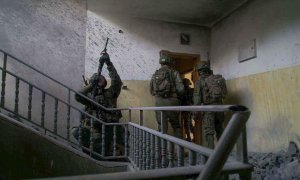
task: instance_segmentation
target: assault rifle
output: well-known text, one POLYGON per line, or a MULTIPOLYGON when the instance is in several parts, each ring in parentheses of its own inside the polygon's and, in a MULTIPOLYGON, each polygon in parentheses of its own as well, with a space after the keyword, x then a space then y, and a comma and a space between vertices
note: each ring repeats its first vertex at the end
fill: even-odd
POLYGON ((86 80, 84 75, 82 75, 83 80, 85 85, 87 86, 88 85, 88 81, 86 80))
MULTIPOLYGON (((102 70, 104 63, 105 62, 101 60, 101 58, 100 56, 99 62, 98 75, 101 75, 102 70)), ((106 52, 107 50, 107 46, 109 38, 107 38, 106 43, 104 49, 101 53, 101 55, 108 53, 106 52)))

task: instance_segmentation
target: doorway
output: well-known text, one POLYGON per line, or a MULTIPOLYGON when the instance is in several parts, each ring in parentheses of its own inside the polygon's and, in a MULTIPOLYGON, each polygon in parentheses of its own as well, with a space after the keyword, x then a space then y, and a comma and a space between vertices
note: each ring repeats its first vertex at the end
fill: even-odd
POLYGON ((165 55, 171 58, 174 62, 172 66, 173 68, 179 72, 182 78, 187 78, 192 81, 192 83, 191 87, 195 87, 194 86, 195 81, 199 79, 198 73, 195 71, 195 67, 200 61, 200 55, 198 54, 192 54, 182 53, 172 52, 164 50, 162 50, 161 52, 160 50, 160 55, 165 55))
MULTIPOLYGON (((172 66, 173 68, 179 72, 182 79, 185 78, 189 79, 191 83, 190 88, 194 88, 195 81, 196 82, 199 78, 199 76, 196 70, 195 71, 195 67, 200 61, 200 54, 192 54, 182 53, 172 52, 164 50, 160 51, 160 55, 165 55, 171 58, 174 62, 172 66)), ((196 121, 192 119, 193 131, 193 132, 195 132, 190 134, 193 141, 197 144, 201 144, 201 132, 202 134, 201 125, 201 121, 199 120, 196 121)), ((181 128, 182 138, 183 136, 185 140, 187 136, 185 129, 183 125, 183 119, 181 115, 180 118, 181 128)))

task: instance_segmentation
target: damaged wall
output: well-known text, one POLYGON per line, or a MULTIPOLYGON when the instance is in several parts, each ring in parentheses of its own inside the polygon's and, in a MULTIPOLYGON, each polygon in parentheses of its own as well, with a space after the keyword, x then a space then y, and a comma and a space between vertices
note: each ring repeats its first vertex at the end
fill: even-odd
POLYGON ((299 12, 300 2, 296 0, 282 1, 275 0, 265 1, 254 0, 249 3, 213 27, 211 33, 211 49, 212 65, 214 72, 222 74, 228 81, 228 90, 230 94, 227 101, 229 103, 237 103, 245 105, 250 108, 252 113, 247 125, 248 126, 249 148, 250 151, 265 151, 272 152, 277 151, 286 147, 289 141, 294 141, 300 144, 299 104, 300 100, 300 77, 299 73, 300 55, 300 10, 299 12), (239 48, 243 42, 256 38, 257 56, 258 57, 241 63, 238 62, 239 52, 239 48))

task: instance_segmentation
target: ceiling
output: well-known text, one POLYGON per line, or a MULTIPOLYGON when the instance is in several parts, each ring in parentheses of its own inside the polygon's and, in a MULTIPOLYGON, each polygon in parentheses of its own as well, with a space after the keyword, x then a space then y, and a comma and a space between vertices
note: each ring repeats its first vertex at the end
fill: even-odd
POLYGON ((228 15, 243 4, 249 0, 88 0, 88 10, 98 13, 111 14, 122 16, 126 16, 139 18, 181 23, 198 25, 203 26, 210 27, 216 23, 220 20, 228 15))

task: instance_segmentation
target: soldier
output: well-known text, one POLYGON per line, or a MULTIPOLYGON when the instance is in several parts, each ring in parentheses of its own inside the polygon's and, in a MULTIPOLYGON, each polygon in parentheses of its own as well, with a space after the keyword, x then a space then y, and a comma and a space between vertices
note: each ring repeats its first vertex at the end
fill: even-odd
MULTIPOLYGON (((196 81, 194 92, 194 105, 218 105, 223 104, 223 100, 227 94, 227 90, 225 80, 221 75, 214 75, 210 67, 210 63, 206 61, 202 61, 196 66, 196 70, 198 71, 200 78, 198 81, 196 81)), ((215 132, 218 140, 222 133, 223 129, 224 113, 222 112, 206 112, 202 113, 200 118, 203 119, 202 138, 205 146, 210 148, 214 148, 214 136, 215 132)), ((194 119, 199 119, 199 112, 194 119)))
MULTIPOLYGON (((150 82, 150 92, 155 98, 155 106, 179 106, 180 102, 178 98, 184 91, 184 86, 181 78, 179 72, 171 68, 170 66, 172 62, 171 58, 162 55, 159 61, 161 68, 157 70, 153 75, 150 82)), ((171 124, 174 131, 175 137, 181 138, 180 127, 179 116, 179 112, 171 111, 163 111, 162 117, 163 121, 164 132, 167 132, 167 127, 168 119, 171 124)), ((161 131, 161 113, 157 111, 156 114, 156 118, 158 125, 158 130, 161 131)))
MULTIPOLYGON (((184 92, 182 96, 180 97, 181 105, 184 106, 193 105, 193 88, 191 88, 188 86, 192 84, 191 83, 189 79, 185 78, 183 80, 184 88, 184 92)), ((181 111, 181 117, 183 121, 182 121, 184 125, 184 129, 186 134, 186 139, 187 141, 191 141, 191 133, 193 133, 192 117, 192 113, 187 111, 183 111, 182 113, 181 111)))
MULTIPOLYGON (((107 82, 104 76, 102 76, 99 72, 92 75, 89 81, 89 84, 80 91, 83 95, 87 96, 94 100, 98 103, 108 108, 116 108, 117 103, 117 99, 120 93, 122 85, 122 82, 113 64, 110 60, 109 56, 105 51, 99 60, 100 64, 106 63, 110 78, 111 78, 111 85, 109 88, 105 89, 107 82)), ((93 114, 98 118, 108 123, 114 123, 119 122, 119 120, 122 116, 120 110, 112 111, 105 111, 95 107, 92 103, 84 98, 78 94, 76 94, 75 99, 82 104, 86 105, 86 111, 93 114)), ((93 127, 94 151, 101 153, 101 124, 97 121, 93 121, 93 127)), ((84 117, 83 118, 82 139, 82 143, 84 147, 89 147, 90 125, 90 121, 84 117)), ((113 126, 105 126, 105 142, 106 146, 105 149, 106 155, 111 154, 110 150, 112 143, 113 130, 113 126)), ((75 127, 72 129, 74 137, 78 140, 79 132, 78 134, 79 127, 75 127)), ((117 138, 117 141, 120 141, 120 138, 117 138)), ((120 132, 120 128, 118 128, 118 132, 120 132)))

